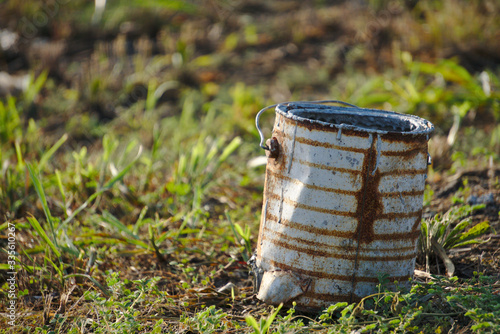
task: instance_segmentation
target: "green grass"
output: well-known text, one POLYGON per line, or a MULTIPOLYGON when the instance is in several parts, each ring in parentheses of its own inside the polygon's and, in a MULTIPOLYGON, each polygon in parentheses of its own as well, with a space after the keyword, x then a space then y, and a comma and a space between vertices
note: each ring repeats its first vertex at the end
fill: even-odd
MULTIPOLYGON (((500 141, 500 73, 497 67, 486 64, 478 71, 465 64, 466 56, 441 57, 451 46, 477 39, 486 52, 500 30, 491 13, 499 12, 499 5, 447 0, 443 5, 420 2, 411 10, 405 7, 390 12, 387 1, 370 1, 367 7, 354 8, 349 5, 328 6, 322 2, 263 5, 258 15, 247 2, 214 1, 195 8, 181 1, 156 1, 141 5, 109 4, 101 21, 90 24, 94 3, 78 2, 60 6, 50 24, 37 29, 37 36, 67 41, 68 52, 54 64, 45 53, 29 56, 27 72, 31 73, 27 90, 17 96, 0 96, 0 242, 0 300, 8 302, 8 234, 15 225, 17 286, 17 327, 9 327, 7 318, 1 318, 1 332, 18 333, 20 328, 29 333, 135 332, 142 333, 309 333, 392 333, 499 332, 500 320, 498 277, 477 273, 472 277, 442 277, 438 258, 451 260, 450 249, 483 241, 498 221, 477 218, 489 208, 464 205, 471 188, 454 191, 453 203, 445 204, 423 223, 419 264, 435 274, 429 281, 415 281, 411 290, 385 291, 386 278, 382 277, 379 292, 355 304, 336 303, 319 314, 304 314, 292 308, 266 306, 255 300, 247 262, 255 248, 262 203, 265 166, 247 167, 250 160, 263 154, 253 118, 263 106, 286 100, 340 99, 364 107, 382 108, 424 116, 436 124, 436 136, 445 142, 444 158, 438 156, 430 174, 437 178, 471 167, 498 166, 500 141), (72 42, 90 34, 96 39, 83 61, 75 55, 72 42), (378 44, 388 32, 390 44, 378 44), (353 17, 336 25, 334 18, 353 17), (451 16, 442 8, 453 8, 455 16, 451 16), (230 281, 235 287, 220 291, 230 281), (132 28, 130 36, 118 33, 132 28), (131 42, 135 52, 126 54, 131 42)), ((44 7, 40 1, 29 1, 18 7, 13 0, 0 2, 0 23, 7 17, 32 19, 44 7)), ((425 192, 426 211, 436 206, 438 187, 425 192)), ((267 137, 270 133, 274 116, 270 111, 260 119, 267 137)), ((4 55, 0 52, 0 70, 4 70, 4 55)), ((498 193, 498 179, 489 190, 498 193)))

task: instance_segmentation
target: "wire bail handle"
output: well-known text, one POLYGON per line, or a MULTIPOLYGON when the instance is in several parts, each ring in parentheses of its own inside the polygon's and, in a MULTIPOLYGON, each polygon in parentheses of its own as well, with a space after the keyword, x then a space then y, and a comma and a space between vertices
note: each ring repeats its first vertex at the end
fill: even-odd
POLYGON ((321 100, 317 101, 302 101, 284 102, 268 106, 262 109, 257 113, 255 123, 256 121, 256 127, 259 133, 260 137, 260 147, 266 150, 270 150, 270 147, 264 143, 265 139, 262 131, 259 124, 259 120, 262 113, 267 110, 271 108, 273 108, 281 104, 298 103, 320 104, 329 103, 336 103, 356 108, 360 108, 355 105, 345 102, 337 100, 321 100))

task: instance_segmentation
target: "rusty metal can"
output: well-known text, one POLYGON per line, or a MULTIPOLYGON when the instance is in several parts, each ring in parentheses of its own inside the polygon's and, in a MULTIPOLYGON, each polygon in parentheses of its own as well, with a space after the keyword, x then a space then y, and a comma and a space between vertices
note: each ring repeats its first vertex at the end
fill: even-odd
POLYGON ((351 302, 376 292, 380 275, 385 275, 389 280, 407 284, 414 271, 428 161, 427 143, 434 126, 424 118, 387 111, 359 108, 351 105, 343 107, 319 104, 325 102, 347 103, 337 101, 283 103, 265 108, 257 115, 256 123, 261 137, 261 146, 268 150, 263 205, 256 255, 252 263, 259 299, 270 304, 290 303, 294 300, 299 308, 311 310, 322 308, 339 301, 351 302), (263 136, 259 126, 259 118, 262 112, 275 106, 276 115, 272 136, 267 145, 263 145, 263 136))

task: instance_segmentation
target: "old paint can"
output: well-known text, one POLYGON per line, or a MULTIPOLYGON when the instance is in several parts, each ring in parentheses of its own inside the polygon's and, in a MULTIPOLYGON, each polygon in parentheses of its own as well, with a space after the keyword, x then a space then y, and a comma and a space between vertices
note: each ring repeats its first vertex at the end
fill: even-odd
POLYGON ((386 275, 389 280, 407 284, 414 271, 428 161, 427 143, 434 126, 426 120, 415 116, 380 110, 360 108, 340 101, 282 103, 262 109, 257 116, 256 122, 261 138, 261 146, 267 150, 267 160, 263 205, 256 255, 252 258, 251 263, 256 280, 257 297, 267 303, 276 305, 296 301, 298 308, 311 310, 320 309, 338 301, 352 302, 376 292, 380 275, 386 275), (275 121, 271 139, 264 145, 264 138, 259 126, 259 118, 262 112, 275 106, 275 121), (348 106, 327 106, 324 102, 337 102, 348 106))

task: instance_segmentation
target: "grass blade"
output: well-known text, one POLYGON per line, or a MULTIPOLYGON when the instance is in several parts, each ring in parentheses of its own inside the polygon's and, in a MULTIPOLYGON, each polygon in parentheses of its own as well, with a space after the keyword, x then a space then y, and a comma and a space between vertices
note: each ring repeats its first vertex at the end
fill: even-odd
POLYGON ((144 225, 144 224, 148 222, 148 220, 144 220, 144 218, 147 212, 148 208, 146 205, 141 211, 139 216, 134 226, 133 231, 134 234, 138 234, 139 232, 140 227, 144 225))
POLYGON ((61 194, 62 198, 63 206, 64 210, 64 214, 66 217, 67 218, 68 216, 67 211, 68 213, 67 206, 67 201, 66 196, 62 182, 62 180, 61 175, 59 170, 57 170, 55 171, 58 188, 61 194))
POLYGON ((27 218, 32 227, 36 230, 39 235, 52 250, 57 257, 60 257, 61 255, 58 249, 54 243, 52 242, 43 229, 36 218, 32 216, 27 218))
POLYGON ((107 211, 104 211, 102 217, 103 220, 107 223, 115 228, 120 232, 132 238, 137 240, 139 239, 138 235, 135 234, 131 231, 113 215, 107 211))
POLYGON ((256 320, 253 316, 249 315, 245 317, 245 320, 249 326, 250 325, 254 330, 254 333, 261 333, 260 328, 256 320))
POLYGON ((469 230, 461 235, 461 236, 458 240, 458 242, 462 242, 471 240, 479 237, 484 234, 489 230, 490 226, 488 221, 484 221, 474 226, 469 230))
POLYGON ((57 245, 57 242, 55 236, 55 232, 53 223, 53 219, 50 212, 43 187, 39 179, 34 172, 33 167, 29 164, 27 164, 28 169, 29 171, 30 177, 34 185, 35 189, 42 204, 43 209, 48 223, 49 223, 54 241, 57 245))
POLYGON ((53 155, 64 143, 68 138, 68 134, 64 134, 53 146, 42 155, 38 164, 38 171, 44 170, 43 169, 48 161, 53 155))
MULTIPOLYGON (((239 242, 240 236, 239 238, 238 234, 245 239, 244 237, 245 235, 242 228, 237 224, 233 223, 231 218, 228 212, 226 210, 225 214, 227 219, 229 223, 234 236, 234 241, 237 247, 241 246, 240 245, 239 242)), ((247 254, 248 250, 246 246, 245 249, 246 252, 242 252, 241 254, 244 261, 247 262, 251 253, 251 252, 247 254)))
POLYGON ((455 248, 460 247, 467 245, 474 244, 479 244, 484 243, 489 241, 491 239, 482 240, 478 238, 487 233, 490 228, 489 221, 485 221, 478 224, 473 227, 468 231, 462 234, 460 237, 451 248, 455 248))
POLYGON ((142 146, 143 145, 139 146, 139 150, 135 158, 122 170, 115 176, 105 184, 103 188, 107 190, 111 188, 114 184, 122 179, 128 172, 138 160, 142 153, 142 146))
POLYGON ((107 211, 104 211, 103 214, 102 219, 107 223, 118 230, 120 232, 126 235, 125 240, 127 242, 143 248, 147 250, 151 250, 147 243, 143 242, 144 241, 139 240, 139 236, 131 231, 121 222, 117 218, 107 211))
POLYGON ((111 188, 116 182, 120 181, 133 166, 138 160, 142 152, 142 146, 140 146, 138 154, 136 156, 129 165, 128 165, 121 171, 104 185, 104 187, 97 191, 93 194, 79 207, 67 218, 62 222, 61 226, 64 226, 70 222, 77 215, 83 210, 94 200, 103 193, 111 188))
POLYGON ((88 279, 105 294, 106 297, 111 297, 111 293, 109 292, 107 288, 106 288, 101 284, 94 278, 89 275, 85 274, 70 274, 65 276, 64 275, 64 279, 74 277, 83 277, 88 279))
POLYGON ((262 330, 262 333, 267 333, 267 332, 275 318, 279 312, 282 307, 283 307, 283 303, 281 303, 270 316, 266 319, 265 324, 262 330))
POLYGON ((241 145, 242 141, 241 137, 235 137, 225 148, 219 158, 218 161, 220 163, 224 162, 229 156, 230 155, 241 145))
POLYGON ((64 276, 62 271, 61 268, 56 265, 50 258, 51 257, 45 256, 44 255, 45 260, 47 260, 53 267, 62 279, 63 277, 64 276))
POLYGON ((465 219, 455 226, 451 231, 446 238, 446 240, 443 246, 445 249, 449 248, 453 248, 455 243, 461 238, 460 232, 464 230, 470 223, 470 220, 466 219, 465 219))

